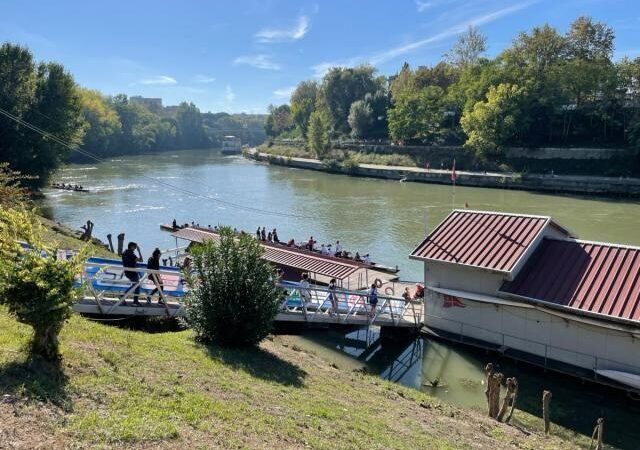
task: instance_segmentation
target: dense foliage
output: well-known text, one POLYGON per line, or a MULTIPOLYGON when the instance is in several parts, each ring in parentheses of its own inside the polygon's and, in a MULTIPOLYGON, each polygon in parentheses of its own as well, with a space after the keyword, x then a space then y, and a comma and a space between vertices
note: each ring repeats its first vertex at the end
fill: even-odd
MULTIPOLYGON (((331 68, 320 82, 302 81, 290 99, 291 118, 286 127, 295 127, 311 147, 309 127, 313 111, 322 111, 327 118, 330 138, 354 137, 362 140, 388 138, 399 143, 434 145, 462 145, 479 156, 500 159, 506 147, 581 146, 625 147, 640 153, 640 58, 613 60, 615 35, 613 29, 588 17, 578 17, 564 34, 547 24, 515 36, 511 45, 493 58, 487 58, 484 53, 487 47, 486 38, 474 27, 469 28, 439 63, 432 67, 422 66, 413 69, 405 63, 396 75, 388 78, 378 76, 372 67, 331 68)), ((272 136, 277 136, 279 129, 266 130, 272 136)), ((272 108, 271 115, 288 105, 272 108)))
POLYGON ((108 98, 97 91, 80 88, 60 64, 54 63, 36 63, 30 51, 22 46, 5 43, 0 48, 0 106, 9 113, 54 135, 57 139, 46 138, 0 114, 0 162, 8 162, 11 168, 31 177, 23 182, 38 187, 45 185, 49 174, 61 163, 71 157, 80 161, 83 157, 68 147, 80 146, 85 150, 100 156, 150 152, 175 149, 220 147, 224 135, 236 135, 244 143, 255 145, 262 143, 265 137, 263 115, 201 113, 193 103, 184 102, 176 107, 155 108, 136 102, 123 94, 108 98))
POLYGON ((14 190, 13 181, 16 175, 4 173, 0 178, 0 191, 13 196, 13 202, 3 201, 6 207, 0 208, 0 303, 7 306, 9 312, 19 321, 32 327, 34 331, 31 348, 33 354, 55 362, 59 357, 58 336, 65 322, 71 316, 71 306, 76 296, 74 285, 74 275, 79 272, 80 263, 83 257, 82 253, 71 261, 60 261, 55 256, 54 249, 48 248, 43 240, 42 227, 35 216, 21 199, 21 193, 14 190), (19 242, 27 242, 34 250, 25 250, 19 242))
MULTIPOLYGON (((274 285, 272 268, 262 257, 263 250, 255 239, 248 235, 237 236, 228 228, 222 228, 219 243, 209 241, 193 250, 194 268, 198 278, 190 281, 192 288, 188 295, 187 321, 194 330, 199 340, 206 342, 213 342, 226 346, 240 346, 253 345, 264 339, 271 329, 280 300, 280 292, 274 285)), ((185 274, 190 279, 192 274, 185 274)))

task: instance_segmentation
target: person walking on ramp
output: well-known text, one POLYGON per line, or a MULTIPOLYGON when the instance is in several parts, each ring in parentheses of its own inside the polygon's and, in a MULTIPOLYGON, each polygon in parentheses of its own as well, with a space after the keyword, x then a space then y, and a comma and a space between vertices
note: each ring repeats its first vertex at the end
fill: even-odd
POLYGON ((134 290, 133 304, 139 307, 140 279, 140 272, 131 269, 135 269, 138 262, 142 262, 143 260, 139 246, 134 242, 129 242, 126 249, 122 254, 122 261, 124 269, 124 273, 128 280, 132 282, 132 284, 123 295, 122 299, 125 300, 124 306, 126 306, 126 298, 132 289, 134 290), (137 255, 134 253, 137 249, 137 255))

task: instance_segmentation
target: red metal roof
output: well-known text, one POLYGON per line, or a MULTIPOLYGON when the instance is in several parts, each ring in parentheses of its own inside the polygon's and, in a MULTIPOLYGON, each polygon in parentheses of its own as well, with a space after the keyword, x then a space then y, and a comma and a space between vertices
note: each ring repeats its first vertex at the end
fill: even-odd
POLYGON ((416 259, 442 261, 505 272, 511 272, 520 258, 549 223, 568 235, 568 233, 552 221, 549 217, 462 210, 455 210, 412 252, 411 257, 416 259))
POLYGON ((640 321, 640 248, 582 241, 562 240, 545 238, 539 247, 514 280, 503 285, 501 292, 552 303, 593 313, 602 314, 616 318, 640 321))
MULTIPOLYGON (((260 243, 264 250, 264 259, 277 265, 286 266, 306 271, 311 273, 341 280, 345 279, 359 269, 359 265, 336 261, 335 258, 326 258, 320 255, 317 256, 283 247, 275 245, 268 245, 260 243)), ((191 228, 183 228, 171 234, 178 238, 200 243, 206 240, 218 240, 219 236, 214 232, 191 228)))

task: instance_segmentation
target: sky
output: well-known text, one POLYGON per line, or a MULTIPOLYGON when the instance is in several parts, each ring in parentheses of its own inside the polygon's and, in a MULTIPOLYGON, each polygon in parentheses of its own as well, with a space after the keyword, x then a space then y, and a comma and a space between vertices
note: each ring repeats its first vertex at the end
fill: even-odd
POLYGON ((477 26, 488 38, 488 55, 495 55, 510 44, 517 33, 547 23, 564 32, 577 16, 588 15, 613 27, 616 34, 616 58, 640 56, 640 0, 367 0, 298 1, 268 0, 203 1, 132 0, 88 1, 0 0, 0 42, 9 41, 28 45, 37 60, 52 60, 63 64, 81 85, 111 95, 120 93, 162 98, 165 106, 191 100, 203 111, 264 113, 269 104, 286 103, 294 87, 301 80, 319 78, 331 66, 370 63, 386 76, 396 73, 405 61, 414 66, 435 64, 469 25, 477 26))

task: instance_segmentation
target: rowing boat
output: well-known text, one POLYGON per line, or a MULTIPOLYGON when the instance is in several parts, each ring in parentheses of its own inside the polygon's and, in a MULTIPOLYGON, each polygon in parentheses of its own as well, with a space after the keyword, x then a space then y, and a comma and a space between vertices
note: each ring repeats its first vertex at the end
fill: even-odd
POLYGON ((75 188, 71 189, 64 187, 54 185, 50 185, 51 188, 65 191, 74 192, 91 192, 87 189, 82 188, 84 189, 75 188))

